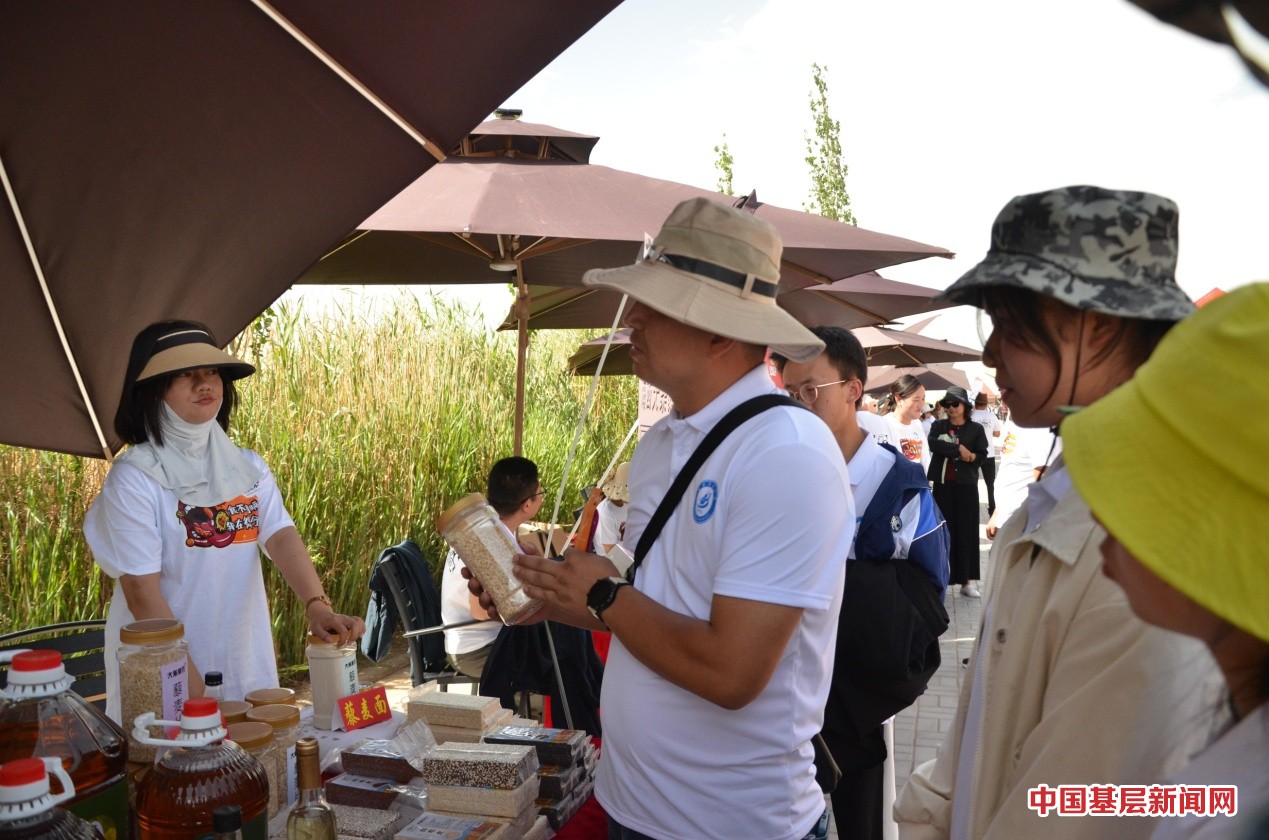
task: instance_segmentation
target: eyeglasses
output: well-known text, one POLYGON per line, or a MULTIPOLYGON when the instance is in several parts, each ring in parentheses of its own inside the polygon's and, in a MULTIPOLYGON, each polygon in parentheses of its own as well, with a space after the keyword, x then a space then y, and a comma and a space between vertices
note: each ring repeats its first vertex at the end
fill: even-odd
POLYGON ((833 382, 814 384, 807 384, 794 388, 786 388, 791 398, 795 399, 805 405, 809 406, 816 402, 818 398, 820 388, 847 383, 855 380, 852 379, 844 379, 833 382))

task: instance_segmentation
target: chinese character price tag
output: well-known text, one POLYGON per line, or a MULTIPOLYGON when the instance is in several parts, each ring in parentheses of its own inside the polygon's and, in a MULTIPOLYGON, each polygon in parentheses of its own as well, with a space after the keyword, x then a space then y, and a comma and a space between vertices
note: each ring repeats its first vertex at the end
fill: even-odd
POLYGON ((340 728, 351 731, 392 719, 392 713, 387 700, 385 688, 379 686, 345 697, 340 698, 337 702, 339 713, 337 722, 340 728))

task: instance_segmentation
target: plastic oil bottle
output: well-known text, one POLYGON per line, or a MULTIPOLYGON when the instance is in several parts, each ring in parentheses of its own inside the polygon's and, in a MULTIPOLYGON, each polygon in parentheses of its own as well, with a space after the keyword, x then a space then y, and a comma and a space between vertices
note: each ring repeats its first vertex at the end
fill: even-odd
POLYGON ((156 720, 154 714, 148 713, 138 718, 132 737, 151 746, 172 748, 160 756, 151 770, 139 784, 136 795, 136 817, 139 840, 186 840, 214 836, 213 810, 222 805, 238 805, 242 812, 242 837, 246 840, 266 840, 269 792, 266 770, 261 763, 236 744, 227 740, 217 703, 213 698, 194 698, 185 701, 180 722, 156 720), (180 732, 175 740, 152 738, 146 729, 153 726, 180 726, 180 732))
POLYGON ((56 806, 74 796, 75 790, 72 780, 56 757, 19 759, 0 765, 0 840, 101 840, 102 836, 97 827, 56 806), (58 776, 64 792, 56 795, 51 794, 48 776, 49 771, 58 776))
POLYGON ((99 826, 106 840, 124 840, 128 834, 127 739, 119 726, 69 688, 74 680, 66 674, 60 653, 49 649, 0 654, 0 661, 10 658, 6 689, 0 689, 0 762, 36 757, 58 757, 73 783, 74 796, 63 803, 67 810, 99 826))

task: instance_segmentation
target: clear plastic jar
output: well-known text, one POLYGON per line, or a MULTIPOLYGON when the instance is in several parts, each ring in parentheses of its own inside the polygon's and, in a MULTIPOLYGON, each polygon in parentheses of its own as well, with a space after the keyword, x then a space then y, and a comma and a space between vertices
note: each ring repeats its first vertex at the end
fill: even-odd
POLYGON ((318 729, 331 730, 337 713, 337 700, 357 692, 358 676, 356 657, 356 643, 351 641, 341 645, 326 642, 310 633, 306 653, 310 677, 311 697, 313 708, 312 725, 318 729))
POLYGON ((243 699, 254 707, 269 705, 296 705, 296 693, 292 689, 277 687, 270 687, 253 690, 247 693, 243 699))
POLYGON ((244 721, 226 726, 227 739, 237 744, 254 757, 264 766, 269 784, 269 798, 268 815, 270 820, 279 813, 285 803, 285 778, 280 774, 281 766, 278 756, 279 751, 274 735, 274 729, 266 722, 244 721))
POLYGON ((246 721, 246 713, 255 707, 243 700, 222 700, 218 702, 222 715, 225 726, 246 721))
POLYGON ((136 621, 121 628, 118 652, 122 725, 129 738, 129 760, 142 762, 153 761, 155 748, 139 742, 132 733, 136 718, 145 713, 154 713, 159 719, 178 720, 182 705, 189 696, 188 651, 182 622, 173 618, 157 618, 136 621))
POLYGON ((503 622, 509 625, 524 622, 540 610, 542 603, 528 596, 512 571, 513 557, 521 551, 511 534, 481 493, 473 493, 456 502, 438 517, 437 529, 490 595, 503 622))
POLYGON ((279 778, 285 780, 285 785, 280 784, 279 788, 285 795, 284 805, 294 802, 297 791, 297 782, 295 774, 294 747, 299 737, 300 723, 300 716, 298 708, 288 705, 276 704, 255 707, 247 715, 247 721, 267 723, 272 727, 277 748, 277 757, 279 778))

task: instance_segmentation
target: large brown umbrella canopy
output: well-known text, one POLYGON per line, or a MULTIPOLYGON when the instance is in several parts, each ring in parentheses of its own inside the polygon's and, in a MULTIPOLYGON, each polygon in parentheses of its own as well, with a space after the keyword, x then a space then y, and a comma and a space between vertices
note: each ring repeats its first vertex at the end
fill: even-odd
MULTIPOLYGON (((944 308, 949 304, 931 299, 937 291, 927 287, 891 280, 871 271, 858 276, 849 277, 823 285, 813 285, 781 291, 777 299, 780 306, 807 326, 835 326, 850 329, 890 322, 901 317, 944 308)), ((531 297, 528 324, 529 329, 597 329, 611 327, 621 297, 610 292, 572 287, 530 286, 531 297)), ((509 329, 515 327, 515 313, 513 309, 499 329, 509 329)))
POLYGON ((968 389, 970 385, 968 377, 965 372, 958 369, 949 364, 936 364, 927 366, 903 367, 870 367, 865 392, 874 395, 889 392, 891 384, 905 374, 914 375, 927 390, 942 391, 952 386, 956 386, 968 389))
POLYGON ((440 5, 394 0, 363 4, 236 0, 177 3, 108 0, 79 4, 13 0, 0 5, 0 146, 6 197, 0 200, 0 288, 6 311, 0 342, 1 442, 101 457, 119 445, 111 426, 133 335, 151 321, 176 317, 204 320, 222 340, 230 339, 288 288, 310 263, 452 148, 491 110, 616 5, 616 0, 545 0, 532 4, 463 3, 440 5))

